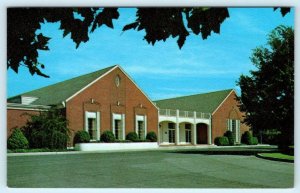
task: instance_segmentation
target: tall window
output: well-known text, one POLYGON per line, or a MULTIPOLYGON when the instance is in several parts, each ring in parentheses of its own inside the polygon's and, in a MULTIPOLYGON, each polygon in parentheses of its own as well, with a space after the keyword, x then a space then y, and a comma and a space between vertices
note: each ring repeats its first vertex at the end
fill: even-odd
POLYGON ((144 139, 146 138, 147 128, 147 116, 145 115, 136 115, 135 118, 135 130, 138 135, 139 139, 144 139))
POLYGON ((125 114, 117 114, 113 113, 112 116, 112 130, 114 134, 116 139, 120 140, 124 140, 125 138, 125 114))
POLYGON ((235 143, 239 143, 240 141, 240 120, 230 119, 228 119, 228 130, 232 131, 234 137, 234 141, 235 143))
POLYGON ((117 119, 114 120, 115 124, 115 138, 118 139, 122 139, 122 129, 121 120, 115 120, 117 119))
POLYGON ((96 140, 97 138, 97 134, 96 123, 96 119, 94 118, 88 118, 88 132, 90 136, 91 141, 92 140, 96 140))
POLYGON ((91 141, 92 140, 99 140, 100 138, 100 112, 91 112, 85 111, 85 130, 89 133, 91 141))
POLYGON ((173 123, 168 123, 168 128, 169 132, 168 130, 169 138, 169 143, 175 143, 175 124, 173 123))
POLYGON ((185 124, 185 135, 186 141, 187 143, 191 143, 191 124, 185 124))
POLYGON ((144 121, 138 121, 138 135, 139 139, 145 139, 145 132, 144 121))

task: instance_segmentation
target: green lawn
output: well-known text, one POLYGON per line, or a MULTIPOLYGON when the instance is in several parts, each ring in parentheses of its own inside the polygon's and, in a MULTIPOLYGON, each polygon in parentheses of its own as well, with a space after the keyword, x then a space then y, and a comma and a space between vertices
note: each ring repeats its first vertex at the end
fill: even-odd
POLYGON ((162 151, 106 153, 65 154, 61 155, 19 156, 8 156, 8 187, 68 187, 75 188, 79 187, 88 188, 198 188, 282 188, 293 187, 294 169, 294 163, 277 162, 261 159, 254 156, 256 149, 244 151, 242 149, 229 148, 218 150, 205 149, 199 150, 162 151))
POLYGON ((294 161, 294 156, 289 155, 281 153, 261 153, 259 154, 261 157, 270 158, 272 159, 273 158, 280 160, 285 160, 294 161))

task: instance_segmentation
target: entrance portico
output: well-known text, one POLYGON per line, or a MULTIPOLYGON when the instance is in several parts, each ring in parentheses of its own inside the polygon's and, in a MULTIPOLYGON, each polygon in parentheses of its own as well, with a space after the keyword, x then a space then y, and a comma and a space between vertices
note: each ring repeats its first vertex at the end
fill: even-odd
POLYGON ((184 111, 168 109, 159 109, 159 133, 160 135, 159 140, 159 144, 164 145, 181 145, 190 144, 194 145, 201 144, 212 144, 211 135, 211 113, 206 113, 191 111, 184 111))

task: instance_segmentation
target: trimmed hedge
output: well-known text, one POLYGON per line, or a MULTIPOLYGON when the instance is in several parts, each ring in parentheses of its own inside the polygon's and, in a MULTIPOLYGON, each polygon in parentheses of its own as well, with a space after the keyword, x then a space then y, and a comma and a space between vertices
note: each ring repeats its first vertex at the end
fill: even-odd
POLYGON ((229 144, 230 145, 232 145, 230 146, 234 145, 234 137, 232 131, 229 131, 229 130, 225 132, 224 135, 224 136, 228 138, 229 144))
POLYGON ((74 144, 79 143, 86 143, 90 141, 90 136, 88 132, 84 130, 80 131, 77 131, 74 137, 74 144))
POLYGON ((112 131, 104 131, 100 137, 100 141, 108 143, 110 142, 114 142, 116 140, 114 134, 113 135, 112 131))
POLYGON ((11 150, 18 149, 27 149, 29 147, 29 143, 27 139, 23 133, 20 129, 14 129, 13 133, 11 135, 8 139, 7 144, 8 149, 13 149, 11 150))
POLYGON ((251 133, 249 131, 245 131, 242 136, 241 141, 243 143, 249 145, 256 145, 258 144, 258 140, 257 137, 253 137, 251 133))
POLYGON ((218 146, 228 146, 229 145, 229 141, 227 137, 223 136, 221 137, 216 137, 214 141, 214 144, 218 146))
POLYGON ((151 131, 152 132, 148 132, 146 136, 146 140, 147 140, 151 142, 157 142, 157 136, 155 132, 151 131))
POLYGON ((129 132, 126 137, 126 140, 133 141, 134 142, 138 140, 138 136, 136 132, 129 132))
POLYGON ((258 143, 258 138, 256 137, 252 137, 251 140, 251 145, 257 145, 258 143))
POLYGON ((242 135, 241 139, 241 143, 249 145, 251 145, 251 141, 252 135, 249 131, 245 131, 242 135))

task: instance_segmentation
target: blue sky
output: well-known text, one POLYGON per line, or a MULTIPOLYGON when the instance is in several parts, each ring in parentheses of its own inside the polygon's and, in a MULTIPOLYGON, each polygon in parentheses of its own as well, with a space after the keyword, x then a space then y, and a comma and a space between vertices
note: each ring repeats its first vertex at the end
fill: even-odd
POLYGON ((265 45, 269 32, 279 25, 285 25, 294 26, 294 9, 283 18, 278 10, 274 12, 272 8, 229 8, 230 18, 226 19, 221 26, 221 34, 213 34, 203 41, 200 36, 190 35, 181 50, 177 46, 177 38, 157 43, 153 46, 143 40, 144 31, 127 31, 122 33, 123 26, 134 21, 135 17, 135 9, 129 8, 119 9, 120 15, 119 19, 114 22, 114 30, 103 26, 90 35, 90 40, 86 43, 82 43, 77 50, 69 36, 63 38, 58 23, 42 25, 41 33, 52 38, 49 43, 50 51, 39 51, 39 59, 46 67, 43 72, 52 77, 47 79, 39 76, 31 76, 26 68, 20 68, 19 75, 9 69, 7 78, 7 95, 12 96, 71 78, 77 76, 98 70, 118 63, 133 79, 146 94, 153 100, 233 88, 239 92, 236 82, 241 74, 248 74, 249 70, 254 69, 249 58, 254 48, 261 45, 265 45))

